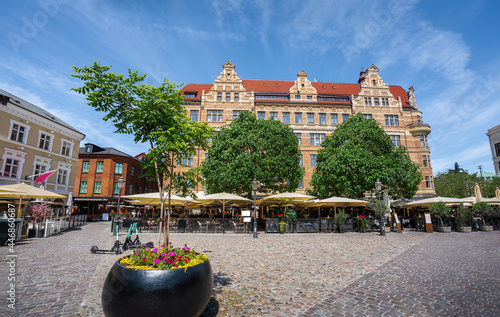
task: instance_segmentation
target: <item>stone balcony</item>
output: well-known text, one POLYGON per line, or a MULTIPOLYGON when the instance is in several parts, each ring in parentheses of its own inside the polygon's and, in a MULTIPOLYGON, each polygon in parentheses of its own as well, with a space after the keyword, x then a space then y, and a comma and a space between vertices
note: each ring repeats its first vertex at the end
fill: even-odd
POLYGON ((423 123, 419 123, 421 124, 415 123, 417 124, 411 124, 408 126, 409 132, 413 135, 427 135, 431 132, 431 128, 429 124, 423 123))

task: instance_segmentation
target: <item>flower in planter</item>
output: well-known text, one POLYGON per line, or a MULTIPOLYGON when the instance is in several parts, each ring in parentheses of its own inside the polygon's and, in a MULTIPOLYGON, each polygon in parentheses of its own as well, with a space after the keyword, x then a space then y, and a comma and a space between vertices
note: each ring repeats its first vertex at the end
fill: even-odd
POLYGON ((137 270, 164 270, 180 268, 184 268, 185 270, 190 267, 203 263, 208 260, 208 256, 203 254, 196 253, 194 249, 190 249, 186 244, 183 248, 173 248, 171 245, 165 246, 158 248, 152 248, 148 247, 136 249, 130 256, 121 258, 119 263, 127 268, 131 268, 137 270))
POLYGON ((280 219, 280 220, 284 218, 284 215, 282 214, 278 214, 278 219, 280 219))
POLYGON ((356 218, 358 222, 358 229, 360 232, 364 232, 366 231, 368 227, 369 221, 364 215, 361 215, 356 218))
POLYGON ((215 216, 213 214, 209 214, 209 218, 211 219, 215 216))
POLYGON ((281 233, 286 231, 287 224, 285 223, 287 222, 282 221, 280 222, 279 223, 279 230, 281 233))
POLYGON ((303 217, 307 219, 308 219, 310 215, 308 214, 304 214, 303 217))
POLYGON ((27 211, 31 216, 31 220, 33 223, 38 234, 39 224, 44 218, 51 210, 48 203, 41 203, 39 204, 34 204, 30 206, 28 211, 27 211))
POLYGON ((184 213, 180 213, 179 216, 181 218, 183 218, 187 215, 184 213))

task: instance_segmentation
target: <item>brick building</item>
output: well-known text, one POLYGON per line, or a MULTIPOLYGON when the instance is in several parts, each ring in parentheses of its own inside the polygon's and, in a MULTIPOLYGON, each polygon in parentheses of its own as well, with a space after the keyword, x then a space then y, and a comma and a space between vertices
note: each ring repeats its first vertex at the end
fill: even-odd
MULTIPOLYGON (((420 170, 424 177, 416 196, 435 196, 433 177, 427 136, 431 131, 430 125, 424 123, 422 112, 418 110, 413 87, 406 91, 401 87, 386 84, 379 75, 379 69, 373 64, 366 71, 362 69, 357 83, 310 82, 305 71, 300 71, 296 80, 292 81, 260 80, 246 80, 239 77, 235 71, 235 66, 229 61, 223 65, 223 70, 212 84, 188 84, 183 89, 183 95, 189 102, 186 108, 191 120, 205 122, 217 129, 231 122, 242 111, 250 111, 263 119, 273 118, 291 126, 299 140, 305 175, 297 192, 303 192, 309 185, 316 161, 316 155, 324 138, 333 132, 337 126, 356 113, 361 112, 368 117, 373 117, 392 139, 395 145, 404 145, 413 161, 420 165, 420 170)), ((205 153, 200 150, 196 157, 185 159, 186 164, 198 167, 205 158, 205 153)), ((203 190, 202 185, 198 184, 197 190, 203 190)))
POLYGON ((158 192, 157 182, 147 181, 143 176, 143 170, 141 169, 140 162, 144 155, 140 154, 134 157, 113 148, 103 148, 91 143, 87 143, 79 149, 79 158, 75 186, 75 202, 80 213, 98 214, 105 212, 116 211, 117 203, 119 193, 117 182, 122 176, 125 181, 125 185, 121 192, 121 195, 128 195, 141 193, 158 192))

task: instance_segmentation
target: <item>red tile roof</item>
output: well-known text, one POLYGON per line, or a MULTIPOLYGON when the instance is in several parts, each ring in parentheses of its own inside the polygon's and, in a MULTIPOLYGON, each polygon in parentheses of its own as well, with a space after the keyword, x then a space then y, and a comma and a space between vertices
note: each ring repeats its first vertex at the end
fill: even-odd
MULTIPOLYGON (((294 84, 294 81, 259 80, 258 80, 242 80, 244 88, 249 92, 254 91, 254 92, 277 93, 289 93, 290 89, 294 84)), ((316 82, 311 82, 312 86, 316 89, 318 94, 331 95, 357 95, 361 89, 359 84, 334 83, 316 82)), ((189 100, 201 100, 201 96, 203 89, 207 94, 214 84, 187 84, 182 90, 182 95, 186 92, 196 93, 196 98, 185 98, 189 100)), ((401 97, 403 107, 404 106, 408 106, 408 101, 407 92, 400 86, 394 86, 390 85, 389 88, 392 95, 396 98, 401 97)))

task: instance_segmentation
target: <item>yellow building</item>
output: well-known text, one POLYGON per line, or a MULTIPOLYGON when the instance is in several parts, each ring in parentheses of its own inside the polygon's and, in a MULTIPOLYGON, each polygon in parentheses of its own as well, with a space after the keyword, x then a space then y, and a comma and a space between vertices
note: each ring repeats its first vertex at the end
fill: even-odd
POLYGON ((31 177, 52 170, 58 170, 43 184, 46 189, 64 195, 74 192, 74 188, 78 159, 79 146, 85 135, 45 110, 38 107, 1 89, 0 90, 0 185, 12 184, 23 182, 32 185, 36 177, 31 177))
MULTIPOLYGON (((230 123, 242 111, 251 111, 259 118, 265 119, 273 118, 291 126, 299 140, 305 174, 297 192, 303 192, 309 185, 316 161, 316 155, 324 138, 333 132, 338 125, 359 111, 368 117, 373 117, 393 140, 393 144, 405 146, 411 159, 419 165, 423 178, 416 196, 435 196, 429 146, 426 139, 431 130, 430 126, 424 123, 422 112, 418 110, 413 87, 405 91, 402 87, 386 84, 379 75, 379 69, 373 64, 365 71, 361 71, 357 83, 312 82, 307 79, 307 73, 301 70, 297 75, 297 79, 293 81, 259 80, 246 80, 239 77, 235 71, 235 66, 229 61, 223 65, 223 70, 212 84, 188 84, 183 89, 183 95, 189 103, 186 108, 192 120, 204 122, 217 129, 230 123)), ((198 156, 184 160, 189 166, 199 166, 205 159, 205 152, 199 151, 198 156)), ((202 186, 198 185, 197 190, 203 190, 202 186)))

